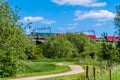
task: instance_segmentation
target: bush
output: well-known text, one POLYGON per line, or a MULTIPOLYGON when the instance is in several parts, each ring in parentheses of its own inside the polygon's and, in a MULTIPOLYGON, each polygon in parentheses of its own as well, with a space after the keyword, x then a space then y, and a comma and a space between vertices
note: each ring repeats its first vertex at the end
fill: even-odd
POLYGON ((64 37, 61 37, 53 36, 49 38, 43 43, 42 47, 43 51, 43 55, 48 58, 60 58, 71 57, 75 57, 76 55, 76 50, 70 42, 64 37))
POLYGON ((19 67, 18 62, 22 59, 26 59, 27 57, 31 57, 31 55, 29 55, 33 53, 32 48, 32 46, 28 46, 31 44, 32 45, 29 40, 27 36, 23 34, 25 33, 24 32, 22 28, 22 24, 18 21, 20 20, 18 15, 17 15, 19 10, 16 6, 15 10, 13 10, 10 8, 9 3, 5 0, 0 0, 0 77, 2 77, 15 76, 17 72, 19 67), (27 52, 28 54, 24 53, 27 52), (29 54, 28 52, 29 52, 31 53, 29 54))

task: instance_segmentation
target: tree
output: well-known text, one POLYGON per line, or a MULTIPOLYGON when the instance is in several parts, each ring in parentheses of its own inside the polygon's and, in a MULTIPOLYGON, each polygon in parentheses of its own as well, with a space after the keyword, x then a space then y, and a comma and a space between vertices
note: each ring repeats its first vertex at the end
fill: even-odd
POLYGON ((101 53, 99 55, 103 60, 107 60, 111 62, 115 62, 119 60, 119 53, 116 46, 112 44, 108 43, 102 43, 101 46, 100 51, 101 49, 101 53))
POLYGON ((116 8, 116 12, 117 12, 115 17, 114 20, 114 21, 117 31, 116 31, 119 37, 120 37, 120 6, 119 4, 116 8))
POLYGON ((99 50, 101 46, 100 45, 100 44, 93 40, 92 40, 88 43, 87 44, 85 47, 85 50, 82 55, 83 55, 87 57, 89 57, 96 60, 97 58, 98 60, 98 55, 100 51, 101 50, 99 50))
MULTIPOLYGON (((118 39, 120 40, 120 6, 119 4, 116 8, 116 12, 117 12, 115 17, 114 20, 115 25, 117 30, 116 31, 115 33, 119 34, 118 35, 118 39)), ((120 41, 118 41, 117 43, 117 47, 119 47, 120 49, 120 41)))
POLYGON ((43 51, 43 55, 48 58, 62 58, 71 57, 75 57, 76 55, 75 54, 76 52, 74 51, 76 51, 72 44, 64 37, 63 36, 59 37, 55 36, 53 36, 49 38, 44 42, 42 47, 43 51))
POLYGON ((25 33, 24 32, 22 28, 22 24, 19 21, 20 19, 18 15, 19 8, 16 7, 15 10, 12 10, 10 7, 9 3, 5 0, 0 0, 0 77, 14 76, 17 72, 19 70, 19 66, 18 65, 20 60, 27 58, 27 56, 25 52, 27 51, 28 45, 29 43, 30 45, 30 42, 27 36, 23 34, 25 33))
POLYGON ((85 51, 85 47, 87 44, 88 42, 89 44, 89 40, 84 34, 80 33, 77 34, 73 33, 67 33, 66 35, 65 33, 65 37, 74 45, 74 48, 76 48, 79 54, 80 53, 81 53, 85 51))

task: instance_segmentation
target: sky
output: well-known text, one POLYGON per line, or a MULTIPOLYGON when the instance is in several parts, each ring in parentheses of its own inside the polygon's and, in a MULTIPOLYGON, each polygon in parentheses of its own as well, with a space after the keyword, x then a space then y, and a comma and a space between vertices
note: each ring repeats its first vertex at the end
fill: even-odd
MULTIPOLYGON (((22 9, 19 11, 20 21, 21 21, 25 24, 28 23, 28 19, 31 23, 32 21, 32 28, 30 29, 26 29, 26 33, 28 34, 32 32, 34 28, 35 29, 39 29, 42 27, 51 27, 52 34, 53 33, 57 33, 76 32, 83 32, 86 34, 94 34, 100 37, 103 32, 109 33, 107 34, 110 35, 115 35, 114 33, 116 29, 115 28, 114 22, 114 18, 116 14, 116 6, 120 4, 120 1, 118 0, 8 0, 9 3, 12 8, 16 6, 17 6, 22 9)), ((48 28, 47 30, 38 30, 36 31, 43 32, 49 32, 48 28)))

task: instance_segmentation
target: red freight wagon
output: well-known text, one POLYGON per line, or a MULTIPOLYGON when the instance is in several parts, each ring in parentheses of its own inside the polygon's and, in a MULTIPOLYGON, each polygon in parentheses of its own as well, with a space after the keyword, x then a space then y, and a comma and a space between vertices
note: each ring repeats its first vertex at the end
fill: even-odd
POLYGON ((58 33, 57 34, 58 38, 59 37, 63 35, 64 34, 58 33))
POLYGON ((116 36, 105 36, 106 39, 116 39, 116 36))
POLYGON ((96 39, 96 35, 88 35, 86 36, 90 39, 96 39))

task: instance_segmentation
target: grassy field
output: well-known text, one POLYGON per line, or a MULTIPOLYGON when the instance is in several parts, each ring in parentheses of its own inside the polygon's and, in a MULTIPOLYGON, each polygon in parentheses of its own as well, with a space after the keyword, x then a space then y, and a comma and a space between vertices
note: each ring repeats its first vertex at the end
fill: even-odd
MULTIPOLYGON (((118 67, 114 67, 112 70, 112 80, 120 80, 120 66, 116 66, 118 67)), ((106 73, 100 76, 98 76, 96 80, 110 80, 110 74, 108 70, 106 73)))
MULTIPOLYGON (((106 67, 105 69, 103 65, 102 67, 102 71, 100 66, 96 66, 96 80, 110 80, 110 73, 109 72, 110 68, 106 69, 106 67)), ((44 80, 86 80, 86 73, 84 73, 86 72, 74 75, 60 77, 45 79, 41 79, 44 80)), ((113 67, 112 70, 112 80, 120 80, 120 66, 115 66, 117 67, 113 67)), ((93 65, 89 65, 89 76, 90 80, 94 80, 93 75, 93 65)), ((86 65, 82 65, 82 66, 85 70, 86 65)))
MULTIPOLYGON (((106 66, 106 62, 104 61, 100 62, 102 61, 88 60, 90 59, 85 60, 79 59, 81 60, 77 59, 72 60, 68 59, 41 59, 43 60, 28 61, 24 61, 21 63, 25 66, 20 67, 22 68, 20 72, 19 70, 19 74, 15 77, 21 77, 32 76, 41 75, 54 74, 63 72, 71 70, 68 68, 70 67, 57 65, 58 63, 69 64, 76 64, 82 66, 85 70, 86 68, 87 64, 89 67, 89 76, 91 80, 95 80, 93 78, 93 66, 96 66, 96 80, 109 80, 109 67, 107 71, 104 66, 105 64, 106 66), (101 67, 102 65, 102 69, 101 71, 101 67)), ((86 73, 84 72, 79 74, 74 75, 59 77, 47 79, 42 79, 45 80, 85 80, 86 78, 86 73)), ((118 67, 114 67, 112 70, 112 79, 115 80, 119 80, 120 78, 120 71, 119 73, 120 69, 120 66, 116 66, 118 67)), ((6 79, 2 79, 2 77, 0 80, 4 80, 6 79)))
POLYGON ((22 68, 19 72, 19 73, 16 77, 32 76, 39 75, 53 74, 58 73, 69 71, 71 69, 67 66, 62 66, 54 64, 56 63, 48 62, 40 62, 36 61, 38 62, 27 61, 27 62, 22 63, 25 65, 20 68, 22 68))
MULTIPOLYGON (((105 61, 102 62, 101 61, 96 61, 91 59, 86 59, 86 60, 78 59, 77 61, 74 62, 74 64, 77 64, 83 67, 84 69, 86 69, 87 64, 89 66, 89 76, 91 80, 93 80, 93 66, 96 66, 96 72, 97 74, 96 75, 97 77, 100 76, 105 71, 101 72, 101 66, 103 67, 106 63, 105 61), (100 65, 102 65, 100 66, 100 65)), ((76 74, 77 75, 63 76, 63 77, 49 78, 49 79, 43 79, 43 80, 86 80, 86 73, 84 72, 84 73, 76 74)), ((102 70, 104 70, 104 68, 102 70)), ((101 80, 102 80, 102 79, 101 80)))
POLYGON ((0 80, 8 80, 5 78, 0 78, 0 80))

